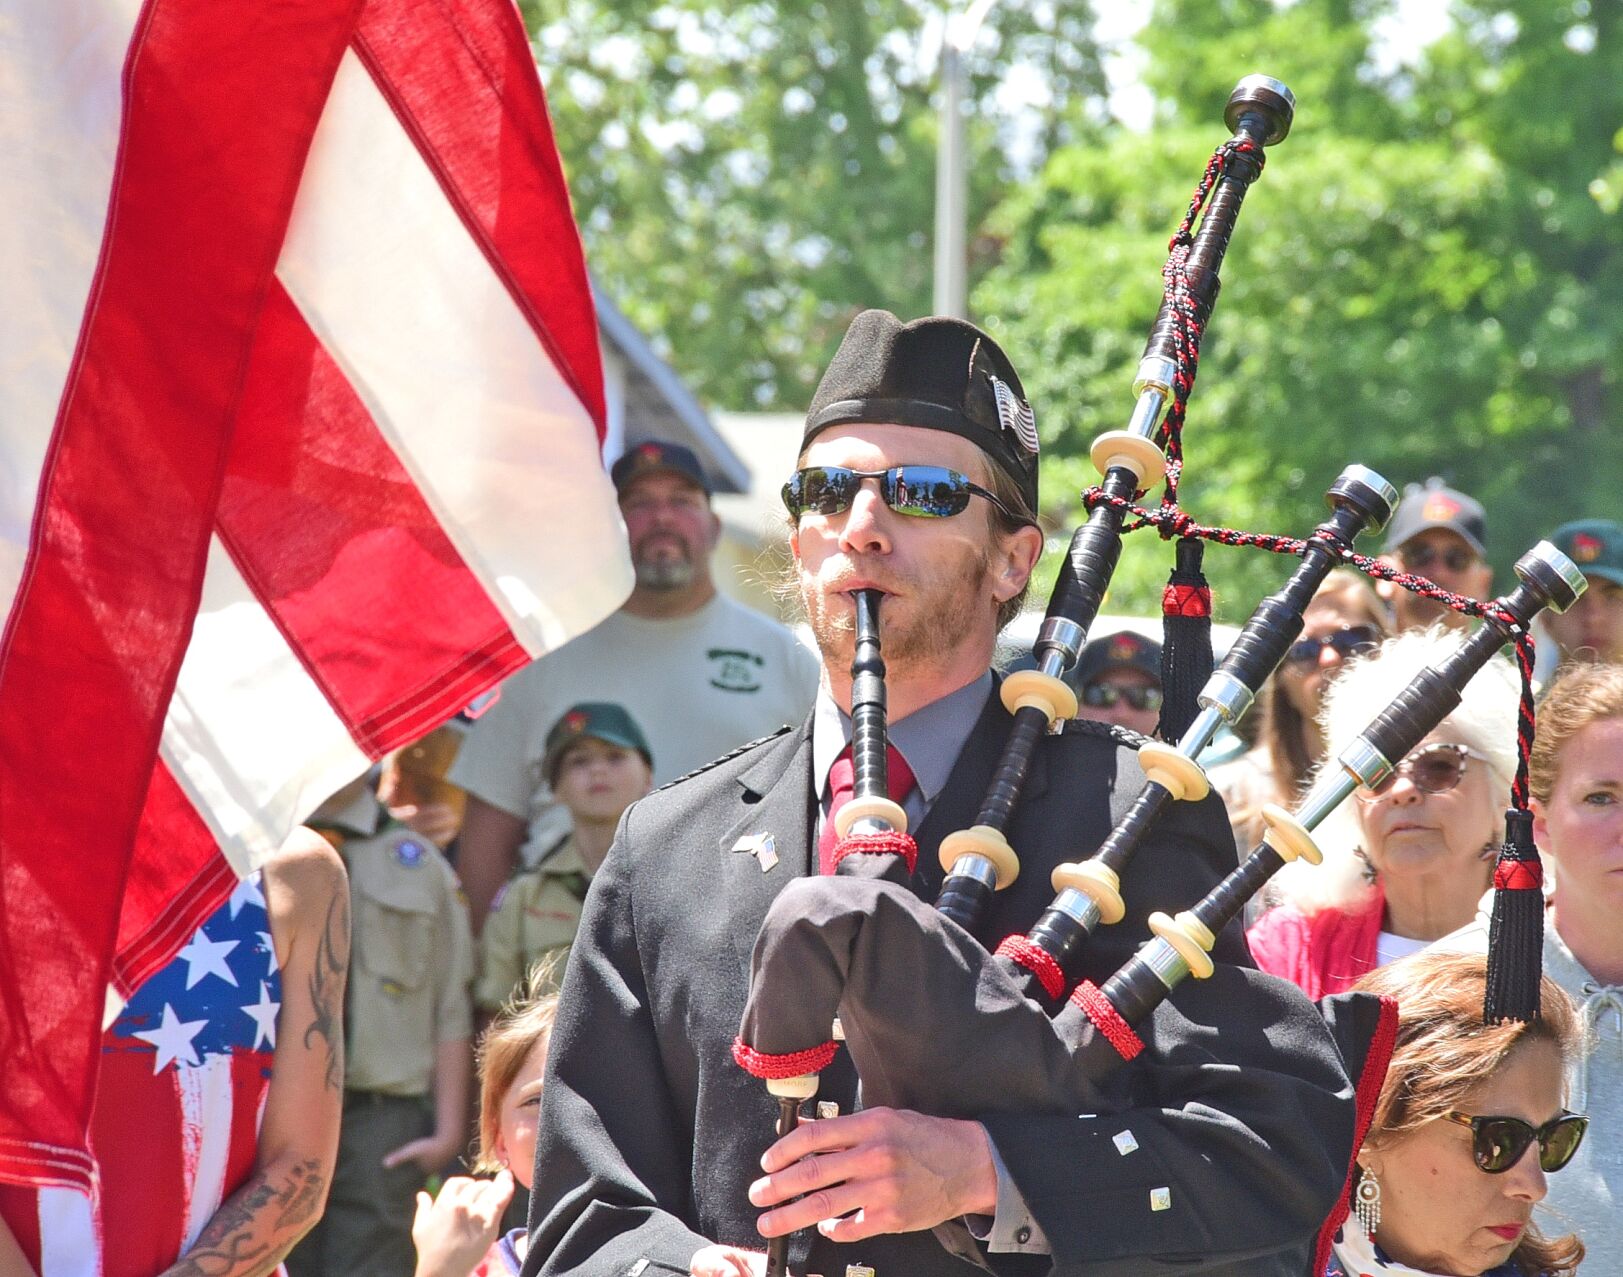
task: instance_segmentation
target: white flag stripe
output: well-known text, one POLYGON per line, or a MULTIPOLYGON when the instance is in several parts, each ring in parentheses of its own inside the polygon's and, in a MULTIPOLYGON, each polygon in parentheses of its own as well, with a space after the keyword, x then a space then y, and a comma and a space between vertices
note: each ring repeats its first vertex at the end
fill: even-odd
POLYGON ((310 327, 344 373, 451 540, 526 650, 537 656, 596 623, 630 592, 630 564, 622 548, 614 572, 601 570, 602 547, 625 545, 608 479, 600 467, 596 429, 363 66, 347 52, 318 129, 276 273, 310 327), (567 529, 567 536, 536 535, 541 528, 567 529))
POLYGON ((99 1230, 96 1223, 94 1204, 90 1196, 74 1188, 43 1187, 38 1191, 38 1207, 41 1253, 41 1271, 55 1277, 101 1277, 99 1230))
POLYGON ((4 306, 0 306, 0 421, 5 423, 7 465, 0 468, 0 630, 11 610, 26 562, 42 472, 101 247, 122 117, 121 75, 140 0, 120 0, 116 3, 9 5, 0 27, 0 183, 6 212, 0 214, 0 262, 4 262, 4 306))
POLYGON ((217 538, 212 538, 199 613, 164 724, 160 755, 240 877, 261 866, 290 829, 332 793, 368 767, 366 756, 247 585, 217 538))
POLYGON ((186 1155, 197 1157, 189 1181, 182 1255, 189 1251, 221 1203, 231 1144, 231 1122, 220 1120, 223 1115, 233 1113, 232 1057, 226 1053, 207 1054, 200 1067, 180 1067, 173 1073, 180 1097, 186 1155))

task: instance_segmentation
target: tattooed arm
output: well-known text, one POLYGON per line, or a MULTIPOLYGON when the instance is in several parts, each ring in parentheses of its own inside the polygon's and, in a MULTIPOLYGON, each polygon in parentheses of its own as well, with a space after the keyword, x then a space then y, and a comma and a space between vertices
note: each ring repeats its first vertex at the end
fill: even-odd
POLYGON ((194 1244, 162 1277, 258 1277, 270 1273, 317 1220, 324 1206, 334 1167, 341 1112, 343 1069, 342 1012, 350 939, 348 886, 341 860, 326 842, 307 829, 296 830, 264 870, 264 888, 273 940, 282 972, 282 1003, 278 1016, 273 1068, 253 1173, 217 1210, 194 1244))

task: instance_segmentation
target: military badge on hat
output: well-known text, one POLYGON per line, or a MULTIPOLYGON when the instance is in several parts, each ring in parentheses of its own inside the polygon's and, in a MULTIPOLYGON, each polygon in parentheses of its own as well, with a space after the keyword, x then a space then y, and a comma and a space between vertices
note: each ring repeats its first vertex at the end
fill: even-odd
POLYGON ((904 323, 888 311, 873 309, 857 314, 819 383, 808 410, 802 448, 824 430, 844 424, 892 424, 956 434, 974 444, 1017 485, 1028 508, 1035 513, 1038 499, 1038 441, 1034 417, 1018 376, 1006 354, 988 334, 961 319, 935 316, 904 323))
POLYGON ((1028 452, 1035 454, 1039 451, 1039 441, 1036 429, 1034 413, 1030 405, 994 375, 989 374, 1000 419, 1005 430, 1015 435, 1028 452))
POLYGON ((1428 523, 1444 524, 1455 518, 1459 514, 1461 507, 1459 502, 1446 492, 1438 491, 1428 495, 1421 510, 1421 518, 1428 523))

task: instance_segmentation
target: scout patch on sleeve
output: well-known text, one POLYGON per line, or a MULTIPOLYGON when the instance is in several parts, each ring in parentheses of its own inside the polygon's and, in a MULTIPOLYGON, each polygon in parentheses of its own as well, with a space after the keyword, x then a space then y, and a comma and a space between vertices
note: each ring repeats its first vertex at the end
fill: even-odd
POLYGON ((393 851, 394 858, 403 868, 419 868, 426 860, 426 848, 421 844, 408 838, 395 844, 393 851))

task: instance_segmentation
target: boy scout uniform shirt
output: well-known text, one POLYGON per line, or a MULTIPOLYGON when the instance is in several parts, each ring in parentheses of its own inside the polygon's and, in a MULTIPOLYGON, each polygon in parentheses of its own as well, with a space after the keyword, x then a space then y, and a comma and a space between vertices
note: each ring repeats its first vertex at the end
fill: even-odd
POLYGON ((662 785, 780 727, 803 722, 817 693, 819 662, 782 624, 719 594, 693 614, 669 620, 647 620, 619 610, 594 629, 514 674, 502 684, 499 700, 475 721, 447 778, 487 803, 529 823, 520 860, 535 865, 572 826, 567 812, 551 798, 542 763, 547 733, 570 707, 585 700, 622 703, 643 730, 653 755, 653 784, 662 785))
POLYGON ((564 976, 562 962, 578 931, 583 904, 591 877, 571 835, 532 869, 523 870, 503 885, 479 938, 480 972, 475 988, 475 1003, 481 1010, 498 1011, 511 998, 534 964, 557 953, 559 964, 551 971, 548 985, 536 993, 554 992, 564 976))
POLYGON ((472 1037, 470 994, 474 957, 471 930, 456 874, 436 847, 409 829, 393 824, 371 837, 348 837, 339 848, 349 873, 354 921, 347 1001, 345 1084, 348 1090, 420 1097, 431 1092, 437 1044, 472 1037))

